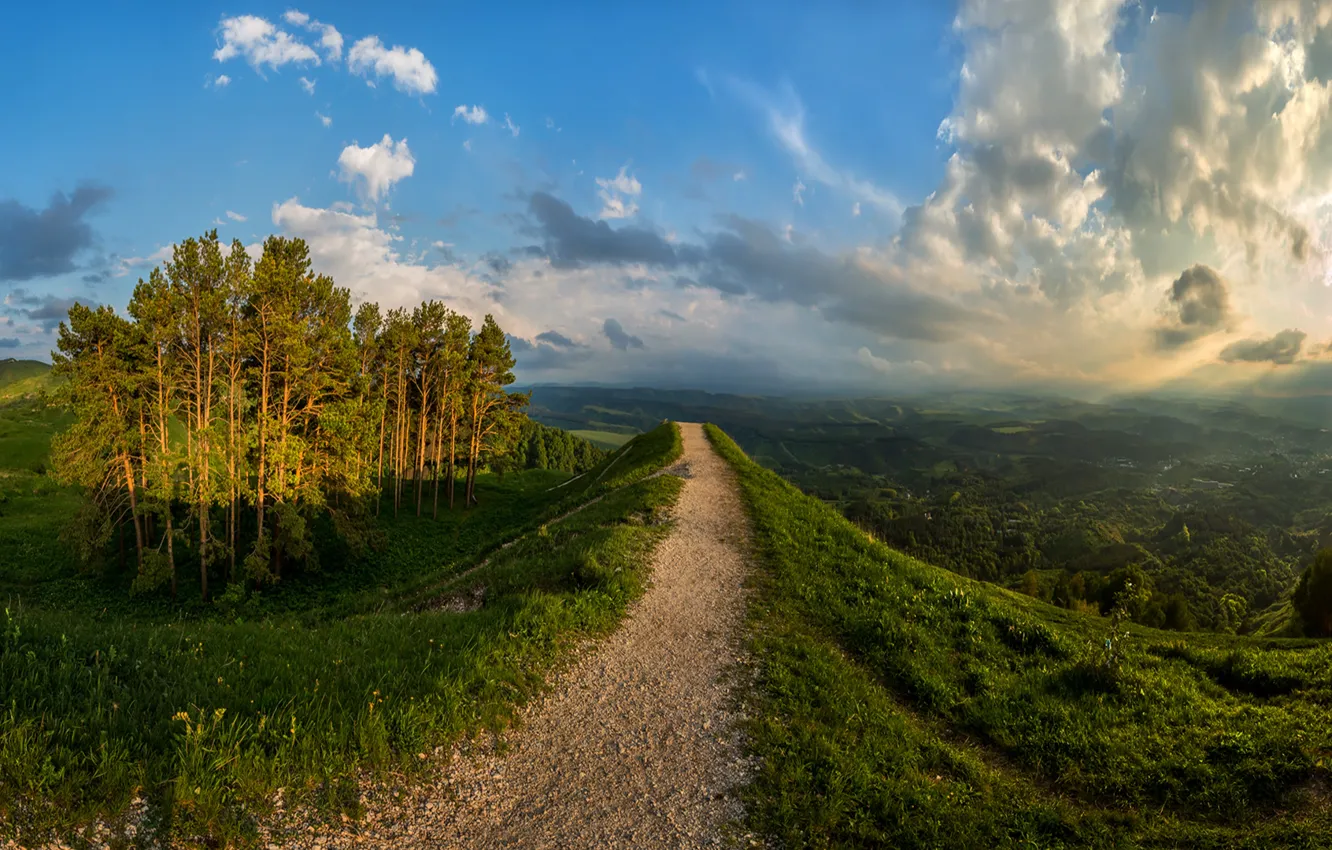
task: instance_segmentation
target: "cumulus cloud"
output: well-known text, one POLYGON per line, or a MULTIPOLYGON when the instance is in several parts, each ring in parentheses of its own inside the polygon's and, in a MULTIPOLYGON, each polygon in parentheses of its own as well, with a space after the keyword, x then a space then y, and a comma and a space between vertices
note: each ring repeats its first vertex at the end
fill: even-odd
POLYGON ((5 349, 11 349, 20 347, 22 344, 18 338, 14 337, 4 337, 0 339, 0 348, 5 349))
POLYGON ((615 350, 625 351, 631 348, 636 349, 643 349, 645 346, 642 339, 626 332, 619 321, 613 318, 607 318, 603 324, 603 333, 615 350))
POLYGON ((396 183, 413 174, 415 161, 405 138, 395 142, 388 133, 381 141, 371 146, 363 148, 354 143, 344 148, 339 157, 340 179, 354 184, 359 178, 362 192, 369 201, 376 202, 396 183))
POLYGON ((372 299, 387 307, 408 306, 429 298, 437 298, 477 320, 495 308, 493 284, 452 265, 428 265, 414 261, 401 250, 402 237, 383 227, 374 213, 360 215, 340 209, 309 207, 292 198, 273 207, 272 223, 285 234, 306 239, 317 269, 329 274, 342 285, 350 286, 356 300, 372 299))
POLYGON ((488 114, 484 108, 475 104, 469 108, 465 104, 454 108, 452 120, 456 120, 460 118, 467 124, 477 125, 486 124, 489 118, 488 114))
POLYGON ((290 63, 320 63, 319 57, 311 47, 263 18, 251 14, 232 17, 223 17, 220 26, 221 43, 212 56, 218 61, 224 62, 239 56, 258 71, 264 66, 275 69, 290 63))
POLYGON ((227 75, 223 74, 212 78, 211 85, 216 88, 223 88, 229 85, 232 79, 227 75))
POLYGON ((599 217, 603 219, 620 219, 633 217, 638 211, 636 200, 641 194, 642 186, 636 177, 627 174, 627 166, 622 166, 614 178, 594 178, 599 187, 598 194, 604 204, 599 217))
POLYGON ((421 95, 434 93, 439 78, 434 67, 419 49, 399 46, 385 47, 377 36, 368 36, 357 41, 352 47, 348 55, 348 67, 352 72, 365 77, 390 78, 397 89, 410 94, 421 95))
POLYGON ((1223 328, 1230 317, 1229 293, 1225 281, 1211 268, 1200 264, 1187 269, 1172 284, 1167 294, 1166 320, 1157 332, 1158 345, 1164 348, 1175 348, 1186 345, 1223 328))
POLYGON ((342 35, 335 27, 313 19, 308 15, 292 8, 283 15, 285 21, 294 26, 299 26, 319 36, 319 43, 329 61, 336 62, 341 58, 344 42, 342 35))
POLYGON ((332 118, 317 111, 315 114, 325 128, 330 127, 332 123, 332 118))
POLYGON ((1257 338, 1238 341, 1227 346, 1219 355, 1222 360, 1228 362, 1265 362, 1281 365, 1289 365, 1298 358, 1307 335, 1298 329, 1286 329, 1269 338, 1257 338))
POLYGON ((44 210, 25 206, 15 199, 0 200, 0 281, 21 281, 75 271, 75 256, 93 245, 95 234, 85 218, 104 204, 113 195, 109 188, 89 183, 79 185, 70 196, 60 192, 54 194, 44 210))
POLYGON ((528 206, 543 244, 533 249, 559 268, 578 268, 588 264, 628 265, 639 264, 667 269, 690 269, 691 275, 677 277, 677 287, 712 289, 722 294, 817 308, 824 317, 900 338, 937 341, 954 337, 961 327, 977 319, 972 310, 913 287, 909 276, 878 268, 861 256, 830 256, 809 245, 794 245, 761 223, 736 216, 722 217, 722 228, 708 235, 702 244, 672 243, 654 231, 639 227, 612 228, 606 221, 596 221, 577 215, 568 204, 544 192, 531 195, 528 206))

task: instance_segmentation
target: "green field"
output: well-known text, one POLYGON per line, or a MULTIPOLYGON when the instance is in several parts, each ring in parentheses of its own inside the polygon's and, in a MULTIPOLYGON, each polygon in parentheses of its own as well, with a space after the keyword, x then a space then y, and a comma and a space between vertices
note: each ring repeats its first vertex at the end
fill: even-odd
MULTIPOLYGON (((223 597, 206 606, 183 588, 179 606, 160 594, 130 598, 114 557, 101 571, 86 572, 59 540, 60 525, 76 504, 74 496, 31 469, 7 469, 0 481, 0 592, 5 598, 0 638, 0 836, 62 834, 95 816, 116 816, 138 794, 149 800, 153 832, 176 840, 249 843, 276 790, 314 805, 323 817, 356 816, 355 781, 368 773, 412 774, 426 764, 419 756, 463 736, 505 728, 519 706, 544 687, 545 675, 573 643, 611 629, 641 590, 651 549, 666 532, 666 511, 680 490, 678 477, 647 477, 680 455, 679 430, 672 424, 643 435, 580 478, 544 470, 481 476, 478 508, 448 512, 437 522, 409 514, 380 520, 384 545, 363 558, 329 551, 320 571, 298 574, 256 594, 223 597), (480 600, 480 606, 461 614, 442 609, 453 599, 480 600)), ((47 433, 52 423, 29 410, 18 430, 47 433)))
POLYGON ((588 441, 601 448, 611 450, 618 448, 633 437, 633 433, 622 433, 593 430, 573 430, 571 433, 588 441))
POLYGON ((1321 847, 1332 832, 1327 790, 1332 781, 1332 646, 1325 642, 1163 632, 1059 608, 916 561, 871 540, 832 509, 750 461, 728 437, 710 426, 709 437, 736 469, 753 520, 758 571, 751 621, 756 672, 747 731, 760 768, 748 794, 750 825, 785 847, 1321 847))

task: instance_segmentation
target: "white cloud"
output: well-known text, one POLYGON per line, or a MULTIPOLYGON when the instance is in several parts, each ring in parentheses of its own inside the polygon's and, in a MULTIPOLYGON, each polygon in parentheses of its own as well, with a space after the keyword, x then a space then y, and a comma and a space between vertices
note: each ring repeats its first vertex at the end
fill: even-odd
POLYGON ((275 70, 285 64, 312 62, 317 65, 321 61, 313 49, 263 18, 251 15, 222 18, 220 26, 221 34, 221 44, 214 52, 213 57, 221 63, 240 56, 258 71, 265 65, 275 70))
POLYGON ((733 182, 740 182, 746 180, 747 176, 746 172, 742 169, 743 170, 737 170, 732 176, 733 182))
POLYGON ((343 37, 335 27, 312 19, 308 14, 292 9, 283 14, 284 19, 287 23, 304 28, 320 36, 320 45, 324 50, 329 61, 336 62, 341 58, 343 46, 343 37))
POLYGON ((465 141, 461 144, 464 150, 470 153, 472 149, 472 144, 470 139, 465 141))
POLYGON ((478 105, 473 105, 470 109, 465 105, 458 105, 454 110, 452 120, 460 118, 467 124, 478 125, 485 124, 489 120, 489 116, 485 109, 478 105))
POLYGON ((505 113, 505 118, 503 126, 511 132, 514 137, 518 136, 520 132, 520 128, 514 123, 508 113, 505 113))
POLYGON ((413 174, 415 161, 405 138, 395 143, 387 133, 379 143, 362 149, 354 143, 343 149, 338 160, 341 180, 354 183, 358 178, 363 181, 362 192, 369 201, 376 202, 396 183, 413 174))
POLYGON ((356 41, 348 55, 348 67, 352 72, 362 76, 389 77, 400 91, 418 95, 428 94, 435 91, 438 77, 435 69, 419 49, 396 46, 387 49, 377 36, 369 36, 356 41))
POLYGON ((248 217, 230 210, 226 210, 225 213, 226 217, 231 220, 237 222, 245 222, 248 217))
POLYGON ((636 177, 627 174, 627 166, 622 166, 614 178, 595 178, 596 184, 600 187, 598 193, 603 202, 603 208, 600 213, 600 219, 618 219, 634 217, 639 208, 635 200, 641 195, 642 187, 636 177))
POLYGON ((228 86, 232 80, 228 75, 222 74, 212 80, 212 85, 216 88, 222 88, 228 86))
POLYGON ((316 81, 309 79, 303 75, 299 80, 302 87, 307 94, 312 95, 315 93, 316 81))
POLYGON ((332 118, 317 111, 315 114, 325 128, 330 127, 332 123, 332 118))
POLYGON ((806 187, 801 180, 797 177, 792 189, 793 201, 798 205, 803 206, 804 202, 803 193, 806 187))
POLYGON ((120 258, 116 270, 112 273, 112 277, 125 277, 131 270, 159 265, 173 258, 174 246, 169 244, 158 248, 147 256, 139 257, 120 258))
POLYGON ((859 201, 858 201, 853 204, 852 209, 852 217, 859 217, 861 214, 861 205, 859 201))

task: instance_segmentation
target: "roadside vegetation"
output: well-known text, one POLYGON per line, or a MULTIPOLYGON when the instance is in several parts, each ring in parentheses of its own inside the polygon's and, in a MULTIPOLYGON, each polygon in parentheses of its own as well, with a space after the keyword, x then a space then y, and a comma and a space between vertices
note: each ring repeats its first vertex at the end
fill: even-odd
POLYGON ((724 433, 709 425, 709 438, 737 472, 754 526, 758 590, 751 612, 757 670, 748 733, 760 766, 748 796, 750 824, 787 847, 1317 847, 1332 833, 1327 791, 1332 784, 1332 645, 1323 642, 1164 632, 1132 624, 1126 613, 1142 592, 1126 586, 1107 617, 1063 609, 914 560, 871 539, 838 513, 747 458, 724 433))
POLYGON ((151 834, 186 845, 249 844, 280 789, 286 804, 307 803, 327 817, 358 816, 358 782, 389 774, 408 779, 459 737, 503 730, 573 644, 611 629, 638 593, 681 481, 652 474, 679 458, 679 428, 667 423, 609 453, 574 435, 526 419, 524 395, 507 392, 513 362, 504 333, 489 319, 477 330, 436 301, 382 316, 373 304, 352 315, 346 292, 311 270, 300 240, 270 239, 253 268, 241 248, 226 253, 211 234, 178 244, 173 260, 137 288, 130 319, 76 305, 62 329, 56 369, 27 361, 0 364, 0 782, 0 836, 36 845, 100 818, 116 823, 140 798, 151 834), (303 305, 303 325, 283 320, 297 300, 303 305))

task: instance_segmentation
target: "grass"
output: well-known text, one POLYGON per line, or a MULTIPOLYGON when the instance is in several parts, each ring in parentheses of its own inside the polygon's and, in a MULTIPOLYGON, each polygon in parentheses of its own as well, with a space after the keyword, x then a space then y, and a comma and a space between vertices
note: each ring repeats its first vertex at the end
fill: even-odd
POLYGON ((589 441, 600 448, 611 450, 618 448, 629 440, 633 438, 634 434, 597 430, 575 430, 570 433, 589 441))
POLYGON ((149 799, 156 834, 187 843, 250 843, 276 789, 284 787, 286 799, 312 802, 329 818, 357 814, 355 782, 366 775, 412 774, 428 762, 418 757, 463 736, 504 729, 574 643, 609 631, 643 588, 651 550, 667 531, 664 519, 682 484, 677 477, 648 477, 678 456, 679 428, 666 425, 640 437, 584 480, 556 490, 549 479, 507 475, 502 485, 531 500, 526 508, 503 512, 498 491, 489 527, 471 530, 408 517, 386 521, 394 544, 380 557, 384 576, 368 598, 310 588, 281 605, 258 609, 238 622, 210 615, 170 622, 124 615, 123 607, 91 615, 85 607, 10 605, 0 622, 0 836, 64 834, 92 817, 120 813, 137 794, 149 799), (416 609, 424 591, 443 597, 484 586, 484 605, 468 614, 416 609), (491 558, 465 577, 458 574, 487 552, 491 558), (564 512, 599 496, 600 500, 566 516, 564 512))
POLYGON ((1320 643, 1166 633, 1132 627, 1117 664, 1103 661, 1109 621, 1057 608, 924 564, 870 540, 833 510, 750 461, 727 436, 709 425, 708 436, 737 471, 754 526, 758 589, 751 613, 756 676, 747 734, 760 766, 747 796, 750 825, 786 847, 1324 847, 1332 826, 1328 803, 1332 757, 1332 646, 1320 643))

